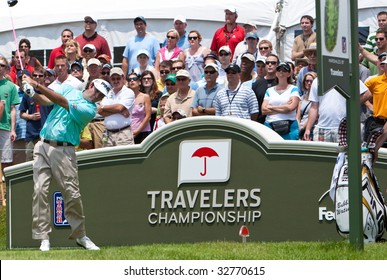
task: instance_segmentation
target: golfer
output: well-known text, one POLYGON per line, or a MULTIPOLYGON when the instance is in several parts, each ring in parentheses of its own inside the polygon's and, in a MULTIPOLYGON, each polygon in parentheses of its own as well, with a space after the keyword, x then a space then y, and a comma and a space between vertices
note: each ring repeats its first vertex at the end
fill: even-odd
POLYGON ((65 204, 65 216, 71 227, 70 239, 75 239, 78 245, 88 250, 100 250, 86 235, 84 211, 79 188, 77 165, 74 146, 80 144, 80 134, 83 129, 94 117, 97 109, 95 103, 107 95, 111 87, 109 83, 100 79, 94 80, 90 87, 82 92, 66 84, 62 84, 57 93, 39 84, 24 74, 23 79, 24 92, 35 99, 40 105, 46 106, 54 104, 53 108, 46 121, 40 133, 41 140, 34 147, 33 172, 34 187, 32 209, 32 239, 41 240, 40 251, 50 251, 49 235, 52 230, 50 223, 50 205, 48 197, 48 191, 50 182, 53 176, 61 189, 65 204), (42 94, 35 94, 37 90, 42 94))

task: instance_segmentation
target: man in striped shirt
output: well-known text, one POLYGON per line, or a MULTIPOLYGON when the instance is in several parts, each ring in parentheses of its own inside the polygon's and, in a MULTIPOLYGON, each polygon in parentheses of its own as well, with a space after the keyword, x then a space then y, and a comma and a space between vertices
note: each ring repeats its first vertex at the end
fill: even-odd
MULTIPOLYGON (((378 48, 376 45, 375 36, 376 38, 376 32, 373 32, 372 34, 371 32, 367 38, 366 44, 364 45, 364 49, 365 49, 369 52, 376 52, 378 48)), ((377 14, 378 25, 379 27, 378 29, 382 28, 385 26, 387 26, 387 11, 382 11, 377 14)))
POLYGON ((258 108, 258 102, 255 95, 254 91, 245 83, 242 84, 240 78, 240 67, 235 64, 231 64, 225 69, 227 76, 228 84, 225 88, 220 90, 217 94, 215 98, 215 112, 216 116, 227 116, 240 118, 249 119, 256 121, 258 116, 259 109, 258 108))

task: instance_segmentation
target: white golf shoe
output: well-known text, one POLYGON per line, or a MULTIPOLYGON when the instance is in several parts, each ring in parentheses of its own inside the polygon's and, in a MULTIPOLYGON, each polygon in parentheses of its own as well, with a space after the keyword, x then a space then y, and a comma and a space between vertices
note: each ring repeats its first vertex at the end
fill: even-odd
POLYGON ((40 251, 49 251, 50 249, 50 243, 48 239, 45 239, 41 241, 40 251))
POLYGON ((77 238, 76 241, 77 245, 81 246, 82 247, 87 250, 100 250, 100 248, 93 243, 87 236, 85 236, 81 238, 77 238))

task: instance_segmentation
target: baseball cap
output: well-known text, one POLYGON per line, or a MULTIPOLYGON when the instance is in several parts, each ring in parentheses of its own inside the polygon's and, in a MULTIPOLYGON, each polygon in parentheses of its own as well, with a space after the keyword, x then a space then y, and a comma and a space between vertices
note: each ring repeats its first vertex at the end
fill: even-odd
POLYGON ((252 38, 258 40, 259 40, 259 38, 256 32, 251 32, 247 33, 247 34, 245 38, 247 39, 248 38, 252 38))
POLYGON ((53 69, 47 68, 45 70, 48 75, 51 76, 56 76, 56 73, 53 69))
POLYGON ((112 88, 112 86, 106 81, 102 79, 94 79, 93 82, 94 85, 97 89, 99 91, 105 95, 106 97, 108 93, 112 88))
POLYGON ((190 78, 189 72, 187 70, 183 69, 181 70, 180 70, 176 73, 176 77, 185 77, 190 78))
POLYGON ((110 71, 110 77, 115 74, 118 75, 123 76, 124 74, 122 69, 118 67, 113 67, 110 71))
POLYGON ((204 62, 209 58, 213 59, 217 61, 219 61, 218 56, 214 54, 208 54, 208 55, 204 57, 204 62))
POLYGON ((283 69, 287 72, 291 72, 290 66, 286 63, 285 62, 281 62, 276 68, 277 72, 278 71, 281 69, 283 69))
POLYGON ((248 22, 243 25, 244 29, 246 25, 248 25, 254 27, 256 30, 257 28, 257 27, 255 23, 251 21, 248 22))
POLYGON ((94 64, 98 66, 101 66, 101 62, 97 59, 96 58, 92 58, 87 62, 87 66, 93 65, 94 64))
POLYGON ((176 74, 168 74, 166 77, 165 81, 167 81, 168 80, 174 82, 172 83, 176 83, 176 74))
POLYGON ((91 50, 96 51, 96 47, 92 44, 87 44, 81 49, 85 50, 86 48, 93 49, 91 50))
POLYGON ((204 69, 206 69, 210 67, 214 68, 215 71, 219 72, 219 67, 214 63, 210 63, 206 65, 205 65, 204 69))
POLYGON ((83 71, 84 68, 82 64, 77 61, 75 61, 75 62, 71 64, 70 69, 74 68, 73 67, 73 66, 77 66, 83 71))
POLYGON ((385 55, 384 58, 380 63, 381 64, 387 64, 387 58, 385 55))
POLYGON ((379 60, 382 59, 382 58, 387 56, 387 52, 382 52, 382 53, 378 55, 378 58, 379 60))
POLYGON ((141 55, 142 54, 146 55, 149 59, 150 58, 150 54, 149 54, 148 50, 144 49, 140 49, 137 54, 137 57, 141 55))
POLYGON ((97 20, 95 20, 90 16, 85 16, 84 19, 84 21, 90 21, 97 24, 97 20))
POLYGON ((103 64, 102 69, 106 68, 111 69, 112 69, 112 65, 107 63, 105 64, 103 64))
POLYGON ((261 62, 265 64, 266 62, 266 57, 262 56, 258 56, 255 62, 257 62, 255 63, 261 62))
POLYGON ((303 50, 304 55, 306 56, 310 53, 313 52, 317 52, 317 43, 314 42, 310 44, 309 47, 303 50))
POLYGON ((228 71, 233 71, 237 73, 239 73, 241 71, 239 66, 238 65, 233 63, 234 64, 230 64, 225 70, 226 73, 230 72, 228 71))
POLYGON ((105 54, 101 54, 97 57, 100 61, 100 59, 106 60, 107 63, 110 63, 111 59, 111 57, 109 55, 105 54))
POLYGON ((253 54, 249 53, 245 52, 247 53, 244 53, 241 57, 241 59, 246 58, 252 62, 254 63, 255 62, 255 58, 253 54))
POLYGON ((172 115, 175 114, 179 114, 183 117, 187 117, 187 113, 182 109, 178 109, 172 113, 172 115))
POLYGON ((134 23, 139 22, 137 21, 142 21, 146 26, 146 21, 144 17, 143 16, 139 16, 134 19, 134 23))
POLYGON ((24 74, 28 76, 31 76, 31 72, 29 70, 25 69, 23 70, 19 70, 17 73, 17 78, 20 78, 18 79, 22 78, 22 77, 24 74))
POLYGON ((230 47, 225 45, 226 46, 222 46, 219 50, 219 54, 221 51, 224 51, 231 54, 232 53, 230 47))
POLYGON ((177 21, 181 21, 182 23, 186 23, 187 21, 186 22, 186 17, 183 16, 183 15, 179 15, 174 18, 174 23, 177 21))
POLYGON ((225 8, 224 11, 225 13, 227 10, 233 13, 237 13, 237 12, 236 8, 232 6, 229 6, 225 8))

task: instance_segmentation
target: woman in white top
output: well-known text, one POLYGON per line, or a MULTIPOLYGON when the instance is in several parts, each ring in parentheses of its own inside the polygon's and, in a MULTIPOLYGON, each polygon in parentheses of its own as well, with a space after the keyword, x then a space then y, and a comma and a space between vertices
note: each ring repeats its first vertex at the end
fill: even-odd
POLYGON ((184 51, 185 55, 185 63, 186 67, 185 68, 190 74, 191 79, 195 82, 201 80, 204 72, 203 63, 204 65, 204 57, 208 55, 211 52, 208 48, 201 45, 202 37, 200 33, 195 30, 191 30, 188 35, 188 40, 191 46, 184 51))
POLYGON ((155 65, 156 72, 159 72, 159 66, 162 61, 167 60, 175 60, 179 59, 183 61, 185 61, 185 56, 183 50, 182 50, 177 46, 177 42, 178 42, 180 37, 178 32, 174 29, 170 29, 167 33, 167 43, 165 47, 161 48, 158 52, 156 56, 155 65))
POLYGON ((267 89, 262 106, 262 113, 267 116, 264 124, 278 133, 286 140, 298 140, 299 136, 299 130, 298 123, 296 119, 296 113, 300 99, 298 88, 290 83, 291 70, 288 64, 284 63, 280 63, 277 67, 277 72, 276 74, 278 81, 277 85, 267 89))
MULTIPOLYGON (((313 80, 317 77, 317 73, 313 72, 309 72, 304 75, 302 83, 303 90, 304 94, 301 98, 301 102, 299 102, 299 104, 297 112, 297 120, 299 124, 300 135, 299 139, 303 140, 303 137, 307 123, 309 110, 312 104, 310 103, 313 102, 309 100, 309 94, 313 80)), ((313 131, 313 129, 310 130, 313 131)), ((313 139, 312 136, 311 139, 313 139)))

